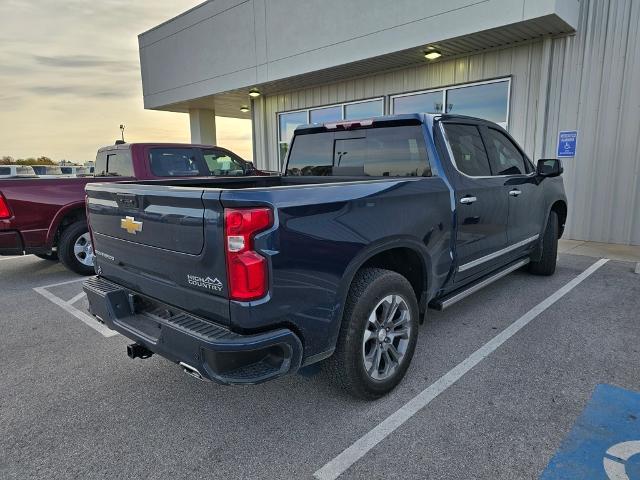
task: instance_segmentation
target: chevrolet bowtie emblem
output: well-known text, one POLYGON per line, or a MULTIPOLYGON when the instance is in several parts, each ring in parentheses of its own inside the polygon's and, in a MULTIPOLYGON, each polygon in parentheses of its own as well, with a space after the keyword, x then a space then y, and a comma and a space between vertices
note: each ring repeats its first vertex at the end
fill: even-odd
POLYGON ((124 229, 131 234, 135 234, 142 231, 143 222, 134 220, 136 218, 129 216, 124 217, 126 218, 121 219, 120 225, 122 229, 124 229))

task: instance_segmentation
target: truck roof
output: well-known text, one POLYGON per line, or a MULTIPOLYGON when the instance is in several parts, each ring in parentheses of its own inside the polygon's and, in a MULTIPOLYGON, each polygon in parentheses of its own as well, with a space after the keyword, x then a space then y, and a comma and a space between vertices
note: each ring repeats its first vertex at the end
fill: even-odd
POLYGON ((132 146, 153 147, 180 148, 198 147, 203 148, 214 148, 214 145, 202 144, 181 143, 159 142, 136 142, 132 143, 126 143, 114 144, 101 147, 98 150, 98 152, 115 150, 130 150, 132 146))
POLYGON ((488 125, 498 125, 493 122, 484 119, 463 115, 451 114, 411 113, 409 114, 386 115, 361 119, 343 120, 332 122, 306 124, 298 126, 295 130, 295 134, 306 133, 310 133, 323 131, 340 129, 365 128, 387 126, 402 124, 407 125, 415 125, 424 123, 428 125, 433 125, 434 120, 449 120, 454 119, 467 120, 488 125))

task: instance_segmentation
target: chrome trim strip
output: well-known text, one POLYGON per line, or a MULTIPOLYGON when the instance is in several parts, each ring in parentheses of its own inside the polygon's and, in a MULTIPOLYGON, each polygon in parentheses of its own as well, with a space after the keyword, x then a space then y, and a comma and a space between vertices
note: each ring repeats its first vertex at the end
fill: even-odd
POLYGON ((441 302, 441 309, 443 310, 481 289, 514 271, 519 268, 529 263, 530 260, 528 258, 520 261, 504 270, 503 270, 492 276, 455 295, 441 302))
POLYGON ((462 265, 457 268, 458 272, 462 272, 486 262, 517 249, 530 243, 538 239, 540 234, 537 234, 533 236, 502 249, 467 263, 462 265))

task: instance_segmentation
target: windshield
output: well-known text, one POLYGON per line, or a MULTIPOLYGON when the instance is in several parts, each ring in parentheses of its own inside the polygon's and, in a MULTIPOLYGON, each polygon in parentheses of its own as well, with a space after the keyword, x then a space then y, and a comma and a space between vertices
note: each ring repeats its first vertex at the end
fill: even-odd
POLYGON ((34 169, 30 166, 20 166, 16 168, 16 175, 21 176, 33 176, 36 174, 35 173, 34 169))
POLYGON ((204 150, 203 155, 210 174, 216 176, 244 176, 247 170, 251 170, 246 163, 239 158, 232 156, 228 153, 221 150, 210 149, 208 150, 204 150))
POLYGON ((41 175, 62 175, 63 173, 60 166, 34 166, 32 167, 36 174, 41 175))

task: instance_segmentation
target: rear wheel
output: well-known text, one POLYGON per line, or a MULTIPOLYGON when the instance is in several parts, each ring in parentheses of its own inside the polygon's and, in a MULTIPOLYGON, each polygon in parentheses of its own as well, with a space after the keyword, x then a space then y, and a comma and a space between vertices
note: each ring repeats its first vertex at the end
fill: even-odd
POLYGON ((94 274, 94 256, 91 239, 86 221, 78 221, 68 226, 63 232, 58 243, 58 253, 62 264, 69 269, 81 275, 90 275, 94 274))
POLYGON ((44 254, 35 254, 35 256, 44 260, 53 261, 58 261, 58 256, 57 252, 52 251, 52 252, 44 254))
POLYGON ((552 275, 555 271, 557 259, 558 235, 558 217, 555 211, 551 211, 549 215, 548 221, 542 241, 542 255, 539 261, 530 262, 529 267, 530 272, 537 275, 552 275))
POLYGON ((391 391, 403 379, 414 352, 418 330, 418 307, 414 291, 407 279, 395 272, 376 268, 370 268, 359 271, 354 279, 346 301, 340 333, 334 354, 327 361, 326 367, 329 374, 339 385, 349 393, 359 398, 372 399, 380 397, 391 391))

